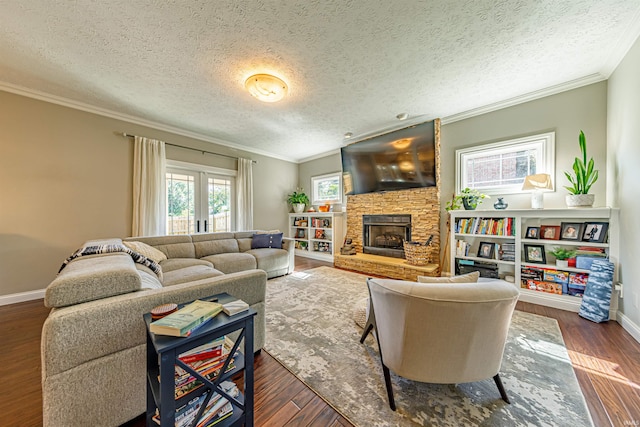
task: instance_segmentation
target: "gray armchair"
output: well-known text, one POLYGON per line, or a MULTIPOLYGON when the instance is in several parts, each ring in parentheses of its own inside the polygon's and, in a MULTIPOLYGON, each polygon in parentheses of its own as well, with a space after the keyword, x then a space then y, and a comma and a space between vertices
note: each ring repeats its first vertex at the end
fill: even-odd
MULTIPOLYGON (((387 279, 368 279, 371 302, 370 324, 375 327, 390 407, 395 411, 395 405, 389 370, 402 377, 419 382, 446 384, 473 382, 493 378, 504 401, 510 403, 498 373, 500 368, 511 318, 518 296, 518 291, 513 284, 501 281, 457 284, 445 283, 421 283, 387 279)), ((369 328, 365 328, 365 336, 369 328)))

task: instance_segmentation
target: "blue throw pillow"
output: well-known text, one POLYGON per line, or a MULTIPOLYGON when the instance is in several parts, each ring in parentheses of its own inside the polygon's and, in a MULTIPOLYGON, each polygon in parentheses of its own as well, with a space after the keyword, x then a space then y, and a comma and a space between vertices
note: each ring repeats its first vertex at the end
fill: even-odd
POLYGON ((283 233, 276 233, 272 234, 254 234, 252 237, 251 249, 266 248, 273 248, 282 249, 283 233))

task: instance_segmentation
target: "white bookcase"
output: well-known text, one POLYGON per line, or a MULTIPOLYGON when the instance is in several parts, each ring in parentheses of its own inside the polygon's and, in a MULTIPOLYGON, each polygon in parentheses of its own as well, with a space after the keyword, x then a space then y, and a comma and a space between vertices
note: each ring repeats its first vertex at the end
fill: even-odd
POLYGON ((295 241, 296 255, 332 262, 334 254, 339 252, 342 242, 343 235, 342 226, 343 221, 341 212, 330 212, 326 213, 318 212, 306 212, 304 213, 293 213, 289 214, 289 237, 295 241))
MULTIPOLYGON (((457 261, 472 263, 480 262, 496 265, 500 279, 511 275, 514 279, 514 285, 520 289, 520 300, 575 312, 579 310, 582 297, 564 294, 557 294, 521 288, 521 273, 523 268, 535 268, 588 274, 589 270, 572 267, 559 267, 555 265, 555 260, 550 253, 555 247, 563 247, 569 249, 585 246, 593 248, 602 248, 610 259, 616 266, 614 285, 617 281, 619 255, 618 250, 618 210, 610 208, 588 208, 584 209, 562 209, 480 210, 464 210, 450 211, 450 271, 455 273, 457 261), (597 222, 608 223, 608 239, 603 242, 582 241, 581 237, 576 240, 535 239, 525 237, 528 227, 559 226, 563 223, 573 223, 584 224, 597 222), (496 256, 488 258, 479 255, 480 246, 496 245, 493 249, 512 246, 514 250, 513 257, 506 260, 496 256), (534 262, 527 262, 525 258, 525 245, 543 246, 546 259, 546 263, 534 262), (510 221, 512 234, 506 235, 507 228, 496 231, 510 221), (460 225, 474 223, 473 229, 460 230, 460 225)), ((617 309, 617 300, 614 292, 611 303, 612 313, 617 309)))

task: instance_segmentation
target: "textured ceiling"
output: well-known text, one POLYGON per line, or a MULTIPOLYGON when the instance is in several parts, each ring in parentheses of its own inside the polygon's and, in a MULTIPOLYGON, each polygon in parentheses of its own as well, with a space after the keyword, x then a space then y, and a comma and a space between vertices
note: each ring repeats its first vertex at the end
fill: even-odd
POLYGON ((347 130, 358 136, 400 126, 394 116, 405 111, 414 120, 446 117, 589 76, 607 77, 639 32, 640 0, 434 0, 430 1, 312 0, 303 1, 279 0, 135 0, 90 1, 86 0, 0 0, 0 82, 177 128, 285 159, 298 160, 336 149, 344 144, 343 135, 347 130), (243 88, 244 79, 257 72, 271 72, 289 83, 289 95, 277 104, 255 101, 243 88))

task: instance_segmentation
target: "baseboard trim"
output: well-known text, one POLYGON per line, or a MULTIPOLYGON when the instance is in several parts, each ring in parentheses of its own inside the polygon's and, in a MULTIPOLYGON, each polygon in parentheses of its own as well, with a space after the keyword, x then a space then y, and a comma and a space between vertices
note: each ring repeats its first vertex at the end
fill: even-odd
POLYGON ((616 320, 636 341, 640 343, 640 326, 636 324, 627 316, 623 312, 618 311, 616 320))
POLYGON ((0 306, 41 299, 43 299, 45 294, 45 289, 42 289, 34 291, 24 292, 0 296, 0 306))

